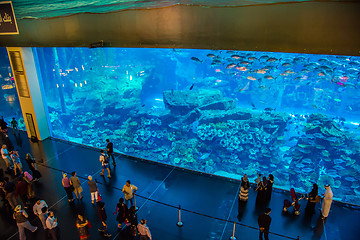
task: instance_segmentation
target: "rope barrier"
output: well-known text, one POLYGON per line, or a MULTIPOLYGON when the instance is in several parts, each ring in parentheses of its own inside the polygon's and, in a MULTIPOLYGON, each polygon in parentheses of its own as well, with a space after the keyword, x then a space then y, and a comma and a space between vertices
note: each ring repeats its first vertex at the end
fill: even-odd
MULTIPOLYGON (((183 222, 181 222, 181 211, 183 211, 201 216, 221 221, 231 223, 235 224, 234 225, 233 231, 235 230, 235 226, 237 225, 248 228, 256 230, 259 230, 259 228, 237 222, 229 221, 225 219, 220 218, 197 212, 187 209, 181 208, 181 205, 177 206, 162 202, 137 194, 134 194, 134 198, 136 196, 146 200, 154 202, 171 208, 178 209, 179 213, 179 220, 177 224, 175 224, 179 227, 183 227, 183 222)), ((300 238, 298 235, 297 238, 295 238, 276 233, 272 232, 268 233, 274 235, 281 237, 294 240, 299 240, 300 238)), ((59 169, 45 165, 41 163, 36 163, 44 167, 58 171, 70 174, 69 172, 63 171, 59 169)), ((122 191, 123 190, 115 186, 110 187, 116 190, 122 191)), ((77 177, 87 180, 87 177, 77 176, 77 177)), ((104 185, 103 183, 97 182, 99 184, 104 185)), ((234 234, 236 233, 234 231, 233 236, 234 234)), ((233 239, 231 238, 236 236, 234 236, 229 239, 233 239)))

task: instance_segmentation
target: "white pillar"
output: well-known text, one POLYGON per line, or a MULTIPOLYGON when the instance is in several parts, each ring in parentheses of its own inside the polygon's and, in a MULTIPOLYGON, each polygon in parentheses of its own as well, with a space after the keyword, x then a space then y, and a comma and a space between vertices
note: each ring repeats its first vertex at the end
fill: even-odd
POLYGON ((30 47, 22 48, 24 47, 7 47, 10 62, 15 80, 17 91, 26 127, 29 138, 33 136, 40 140, 43 140, 51 136, 48 122, 45 98, 41 79, 41 75, 36 66, 37 60, 37 56, 30 47))

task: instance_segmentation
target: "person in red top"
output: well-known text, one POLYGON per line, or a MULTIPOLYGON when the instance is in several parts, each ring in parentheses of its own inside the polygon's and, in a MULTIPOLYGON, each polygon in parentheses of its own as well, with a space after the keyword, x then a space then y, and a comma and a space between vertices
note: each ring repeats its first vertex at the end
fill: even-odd
POLYGON ((23 207, 24 205, 26 209, 27 207, 28 202, 27 193, 28 187, 26 182, 22 179, 18 179, 17 184, 15 190, 15 197, 20 197, 20 198, 23 203, 23 207))

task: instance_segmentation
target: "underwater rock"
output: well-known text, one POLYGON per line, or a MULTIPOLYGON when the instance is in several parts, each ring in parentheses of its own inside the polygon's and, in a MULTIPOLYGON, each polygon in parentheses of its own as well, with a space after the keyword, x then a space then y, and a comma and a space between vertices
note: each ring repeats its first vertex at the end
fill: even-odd
POLYGON ((228 110, 204 110, 199 121, 200 124, 207 124, 212 123, 223 122, 229 120, 247 120, 251 118, 251 113, 245 109, 241 109, 237 108, 236 109, 228 110))
POLYGON ((165 107, 170 110, 172 114, 177 115, 184 115, 195 108, 206 106, 211 109, 218 109, 216 108, 225 109, 229 109, 234 107, 236 103, 231 103, 230 99, 223 99, 222 93, 218 90, 214 89, 201 89, 197 91, 164 91, 163 96, 165 107))

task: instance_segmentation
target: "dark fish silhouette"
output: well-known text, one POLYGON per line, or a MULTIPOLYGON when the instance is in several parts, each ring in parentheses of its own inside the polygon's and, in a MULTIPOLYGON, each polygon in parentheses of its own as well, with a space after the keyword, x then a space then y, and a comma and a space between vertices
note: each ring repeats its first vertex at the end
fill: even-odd
POLYGON ((213 54, 207 54, 207 57, 214 58, 216 56, 213 54))
POLYGON ((275 111, 277 109, 275 108, 276 109, 268 107, 263 110, 268 111, 275 111))
POLYGON ((195 57, 191 57, 191 61, 192 60, 196 62, 202 63, 202 60, 198 59, 200 58, 195 57))
POLYGON ((189 89, 190 90, 192 90, 194 86, 194 85, 193 83, 189 89))

